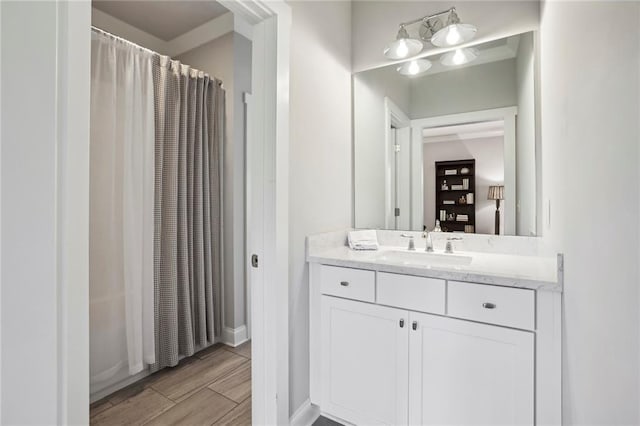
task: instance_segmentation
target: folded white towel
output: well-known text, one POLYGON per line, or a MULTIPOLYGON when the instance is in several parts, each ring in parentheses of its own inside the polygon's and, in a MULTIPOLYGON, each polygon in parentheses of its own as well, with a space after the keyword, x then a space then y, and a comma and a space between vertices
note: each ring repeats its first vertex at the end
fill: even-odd
POLYGON ((378 250, 379 246, 377 239, 377 234, 375 230, 361 230, 359 231, 350 231, 348 234, 348 242, 351 249, 356 250, 378 250))

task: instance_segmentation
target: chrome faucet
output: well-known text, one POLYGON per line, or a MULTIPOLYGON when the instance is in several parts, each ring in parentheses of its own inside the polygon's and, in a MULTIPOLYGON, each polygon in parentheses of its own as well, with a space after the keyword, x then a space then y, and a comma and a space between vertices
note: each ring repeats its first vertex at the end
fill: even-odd
POLYGON ((433 244, 431 236, 431 233, 427 231, 425 231, 426 237, 425 235, 426 240, 425 251, 428 252, 433 252, 433 244))
POLYGON ((462 240, 461 238, 457 237, 448 237, 447 240, 445 248, 445 253, 451 254, 452 252, 453 254, 453 246, 452 241, 455 241, 462 240))
POLYGON ((415 247, 414 237, 411 235, 405 234, 401 234, 401 237, 410 239, 409 240, 408 246, 407 250, 411 251, 415 251, 416 250, 415 247))

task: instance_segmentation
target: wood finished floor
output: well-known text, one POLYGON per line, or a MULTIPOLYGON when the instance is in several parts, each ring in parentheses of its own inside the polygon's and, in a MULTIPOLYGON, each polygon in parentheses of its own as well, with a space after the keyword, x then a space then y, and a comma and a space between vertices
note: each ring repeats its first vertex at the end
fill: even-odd
POLYGON ((251 350, 250 341, 235 348, 218 344, 181 361, 178 366, 162 370, 92 404, 90 408, 90 424, 95 426, 132 425, 184 425, 189 426, 212 425, 251 425, 251 350))

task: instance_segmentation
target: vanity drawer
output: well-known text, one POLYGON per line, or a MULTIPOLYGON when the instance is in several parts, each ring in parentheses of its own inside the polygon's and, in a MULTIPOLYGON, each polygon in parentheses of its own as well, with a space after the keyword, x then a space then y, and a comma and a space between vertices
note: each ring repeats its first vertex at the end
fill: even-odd
POLYGON ((535 326, 535 290, 511 288, 453 281, 448 282, 447 312, 449 316, 523 329, 533 330, 535 326))
POLYGON ((379 272, 377 279, 377 303, 380 304, 428 313, 445 314, 445 280, 396 274, 391 273, 379 272))
POLYGON ((321 265, 320 269, 321 291, 323 294, 369 302, 375 302, 375 272, 373 271, 340 267, 321 265))

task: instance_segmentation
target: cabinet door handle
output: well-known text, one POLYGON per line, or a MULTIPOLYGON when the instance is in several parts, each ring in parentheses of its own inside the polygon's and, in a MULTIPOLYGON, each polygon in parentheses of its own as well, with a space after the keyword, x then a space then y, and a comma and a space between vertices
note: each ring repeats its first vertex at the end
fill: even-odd
POLYGON ((340 284, 342 286, 349 286, 349 282, 345 281, 341 281, 340 284))
POLYGON ((417 330, 418 323, 416 322, 418 321, 413 321, 412 324, 412 328, 413 330, 417 330))
POLYGON ((496 307, 497 306, 493 303, 486 302, 482 304, 483 308, 488 309, 495 309, 496 307))
POLYGON ((405 320, 404 319, 400 319, 399 324, 400 328, 403 328, 405 323, 405 320))

